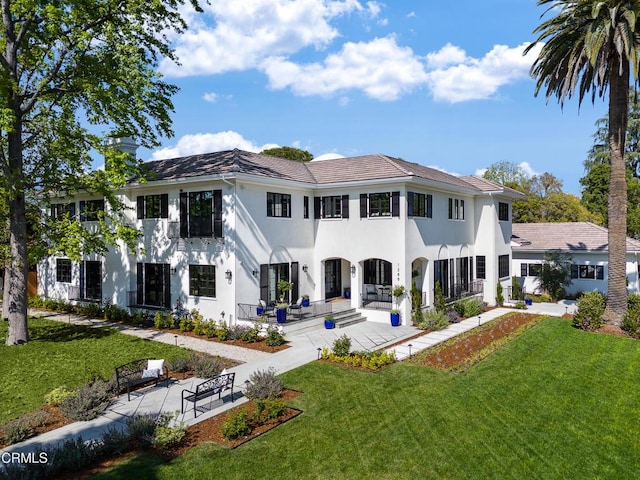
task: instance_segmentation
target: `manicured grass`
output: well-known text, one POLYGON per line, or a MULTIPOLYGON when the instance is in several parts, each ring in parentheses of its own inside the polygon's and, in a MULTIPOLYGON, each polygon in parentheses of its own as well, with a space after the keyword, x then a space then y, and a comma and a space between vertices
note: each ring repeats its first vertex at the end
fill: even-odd
POLYGON ((305 414, 232 451, 212 444, 197 447, 169 464, 159 464, 153 457, 141 456, 94 477, 98 479, 264 479, 347 479, 512 478, 516 479, 635 478, 640 470, 640 392, 640 343, 635 340, 577 331, 566 320, 550 319, 541 323, 463 374, 453 374, 409 364, 397 364, 378 373, 368 373, 316 362, 283 375, 288 386, 305 392, 293 401, 305 414))
POLYGON ((44 319, 29 318, 29 330, 32 341, 24 345, 7 347, 5 344, 7 329, 5 322, 0 322, 0 424, 43 405, 46 394, 58 386, 64 385, 70 389, 81 385, 95 376, 110 378, 116 366, 138 358, 164 358, 168 360, 188 355, 188 351, 182 348, 141 339, 118 333, 115 328, 104 327, 100 328, 72 325, 44 319))

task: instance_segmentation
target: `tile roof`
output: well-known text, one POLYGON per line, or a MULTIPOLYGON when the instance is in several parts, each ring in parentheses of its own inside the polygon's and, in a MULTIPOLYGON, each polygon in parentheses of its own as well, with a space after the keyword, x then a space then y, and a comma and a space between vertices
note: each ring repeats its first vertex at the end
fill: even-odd
POLYGON ((452 186, 478 193, 488 191, 504 191, 511 190, 489 181, 475 177, 460 177, 429 167, 381 154, 376 154, 316 161, 305 163, 235 149, 231 150, 146 162, 144 165, 147 170, 147 181, 156 181, 214 175, 230 175, 238 173, 316 184, 323 184, 414 177, 445 185, 452 186))
MULTIPOLYGON (((513 247, 513 251, 542 251, 551 250, 576 251, 591 251, 608 252, 608 229, 589 222, 565 222, 563 223, 513 223, 512 228, 512 241, 519 245, 513 247)), ((640 251, 640 242, 627 237, 627 251, 640 251)))

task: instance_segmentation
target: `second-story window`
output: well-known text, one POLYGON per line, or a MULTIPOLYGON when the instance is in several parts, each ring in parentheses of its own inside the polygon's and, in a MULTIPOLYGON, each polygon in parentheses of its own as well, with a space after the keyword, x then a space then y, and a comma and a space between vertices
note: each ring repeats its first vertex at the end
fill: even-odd
POLYGON ((154 218, 168 218, 168 194, 157 194, 153 195, 137 196, 137 219, 154 218))
POLYGON ((97 221, 102 215, 105 209, 105 203, 103 198, 98 200, 94 200, 80 201, 80 221, 97 221))
POLYGON ((360 218, 371 217, 381 217, 388 216, 399 217, 399 204, 400 192, 389 192, 365 194, 360 194, 360 218))
POLYGON ((340 196, 336 196, 314 197, 314 218, 349 218, 349 195, 342 195, 340 196))
POLYGON ((184 238, 193 237, 214 237, 218 238, 222 237, 222 190, 212 190, 214 191, 184 192, 180 193, 180 236, 184 238))
POLYGON ((407 192, 407 216, 432 218, 432 209, 433 199, 431 194, 416 193, 412 192, 407 192))
POLYGON ((56 204, 51 204, 51 217, 55 219, 65 217, 65 216, 70 219, 74 217, 76 212, 75 203, 60 203, 56 204))
POLYGON ((498 207, 498 215, 499 221, 508 221, 509 219, 509 204, 504 202, 499 202, 498 207))
POLYGON ((465 220, 465 202, 463 199, 459 199, 449 198, 448 201, 448 218, 455 220, 465 220))
POLYGON ((279 193, 267 192, 267 217, 282 217, 291 218, 291 194, 283 194, 279 193))

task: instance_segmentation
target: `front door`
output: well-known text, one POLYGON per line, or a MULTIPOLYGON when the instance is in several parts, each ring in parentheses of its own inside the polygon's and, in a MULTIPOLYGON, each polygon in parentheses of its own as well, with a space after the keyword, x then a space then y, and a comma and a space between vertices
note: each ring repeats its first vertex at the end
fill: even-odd
POLYGON ((341 295, 340 287, 341 289, 341 259, 331 259, 325 261, 325 298, 328 299, 338 297, 341 295))

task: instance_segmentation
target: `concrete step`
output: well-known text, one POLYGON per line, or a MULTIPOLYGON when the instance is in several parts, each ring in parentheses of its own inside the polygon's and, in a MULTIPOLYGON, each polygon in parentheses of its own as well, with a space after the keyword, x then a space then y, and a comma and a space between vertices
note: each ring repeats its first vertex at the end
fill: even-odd
POLYGON ((336 328, 343 328, 352 325, 360 323, 366 321, 366 317, 363 317, 361 313, 355 312, 346 316, 342 316, 338 319, 336 319, 336 328))

